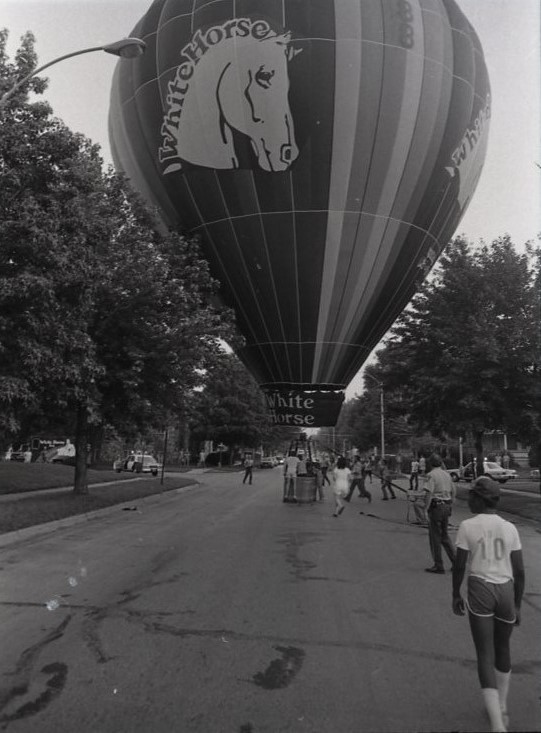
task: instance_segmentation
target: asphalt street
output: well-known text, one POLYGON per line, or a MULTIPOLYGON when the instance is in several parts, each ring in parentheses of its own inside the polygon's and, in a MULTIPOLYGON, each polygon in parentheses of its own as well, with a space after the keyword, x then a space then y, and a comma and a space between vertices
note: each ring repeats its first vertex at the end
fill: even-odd
MULTIPOLYGON (((451 613, 451 577, 424 573, 430 562, 426 529, 406 523, 406 499, 382 502, 378 482, 374 481, 372 505, 355 496, 340 518, 333 518, 331 497, 318 504, 290 505, 281 502, 281 469, 254 472, 254 485, 242 485, 242 473, 197 473, 198 484, 153 503, 120 508, 93 519, 14 542, 0 549, 1 594, 0 599, 1 657, 0 726, 11 733, 294 733, 461 732, 490 730, 483 711, 467 620, 451 613)), ((541 536, 539 525, 514 518, 523 541, 527 578, 522 624, 513 634, 513 677, 510 698, 511 731, 541 730, 540 690, 541 536)), ((454 526, 469 513, 462 501, 453 513, 454 526)))

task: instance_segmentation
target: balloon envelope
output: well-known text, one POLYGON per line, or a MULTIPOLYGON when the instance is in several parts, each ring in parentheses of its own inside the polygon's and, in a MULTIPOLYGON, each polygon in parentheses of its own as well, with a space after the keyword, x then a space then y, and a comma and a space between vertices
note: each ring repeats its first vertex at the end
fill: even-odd
POLYGON ((344 389, 414 293, 455 230, 475 189, 485 155, 490 114, 489 81, 478 37, 454 0, 294 0, 156 0, 131 34, 145 40, 148 51, 138 59, 118 62, 113 82, 110 113, 110 138, 115 163, 149 201, 158 206, 166 223, 200 233, 214 275, 220 280, 224 300, 234 308, 247 345, 238 353, 261 384, 279 390, 344 389))

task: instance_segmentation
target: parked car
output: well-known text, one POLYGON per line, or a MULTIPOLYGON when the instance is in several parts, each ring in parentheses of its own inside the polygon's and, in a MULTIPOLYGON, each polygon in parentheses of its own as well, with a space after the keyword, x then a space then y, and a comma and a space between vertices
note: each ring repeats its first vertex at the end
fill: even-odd
POLYGON ((276 465, 275 460, 273 457, 269 456, 265 457, 262 457, 260 461, 260 468, 272 468, 276 465))
POLYGON ((147 454, 143 455, 134 453, 130 453, 123 459, 115 460, 113 464, 113 469, 117 472, 127 471, 136 472, 151 473, 153 476, 157 476, 159 471, 162 467, 154 456, 147 454))
POLYGON ((276 465, 283 465, 284 463, 284 457, 280 455, 279 456, 275 456, 276 465))
MULTIPOLYGON (((512 469, 506 469, 502 467, 497 463, 489 461, 484 461, 484 470, 485 474, 502 484, 506 483, 508 480, 518 478, 518 474, 516 470, 512 469)), ((468 482, 473 480, 474 476, 473 471, 473 463, 471 461, 462 468, 452 469, 447 470, 453 481, 457 482, 463 480, 468 482)))
POLYGON ((31 449, 29 444, 21 444, 11 451, 10 456, 10 461, 21 462, 27 462, 25 456, 31 449))

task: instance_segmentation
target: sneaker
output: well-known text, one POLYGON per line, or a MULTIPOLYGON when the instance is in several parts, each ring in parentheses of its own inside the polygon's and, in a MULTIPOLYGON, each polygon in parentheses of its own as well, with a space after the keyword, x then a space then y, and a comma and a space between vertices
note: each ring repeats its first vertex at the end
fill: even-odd
POLYGON ((436 566, 433 566, 425 569, 425 572, 437 574, 445 574, 445 572, 444 568, 440 568, 436 566))

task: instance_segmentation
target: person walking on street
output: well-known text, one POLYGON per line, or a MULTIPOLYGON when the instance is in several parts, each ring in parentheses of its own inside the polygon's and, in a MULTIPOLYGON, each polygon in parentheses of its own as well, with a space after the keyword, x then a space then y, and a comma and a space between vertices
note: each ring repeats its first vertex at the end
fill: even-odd
POLYGON ((335 512, 333 513, 333 517, 337 517, 344 511, 344 505, 341 500, 346 497, 349 491, 351 478, 351 470, 347 467, 347 463, 345 458, 341 456, 337 459, 336 467, 333 471, 333 491, 335 499, 335 512))
POLYGON ((420 476, 424 476, 426 473, 426 461, 425 456, 421 455, 418 462, 419 466, 418 468, 419 474, 420 476))
POLYGON ((320 501, 324 501, 323 483, 321 467, 319 462, 315 461, 313 464, 313 474, 315 479, 316 491, 316 499, 320 501))
POLYGON ((456 493, 455 486, 449 474, 442 469, 443 461, 439 455, 433 454, 429 459, 429 470, 425 486, 425 491, 427 495, 426 506, 429 523, 429 537, 431 553, 433 558, 433 566, 426 568, 426 572, 441 574, 445 573, 442 557, 442 547, 444 548, 453 566, 455 558, 455 551, 448 533, 448 523, 456 493))
POLYGON ((370 480, 370 483, 372 483, 372 465, 369 459, 365 459, 363 463, 363 469, 365 480, 366 482, 366 476, 368 476, 370 480))
POLYGON ((253 467, 253 458, 248 454, 245 458, 244 463, 245 474, 242 483, 245 484, 247 479, 249 480, 249 484, 252 485, 253 467))
POLYGON ((381 488, 383 495, 382 500, 388 500, 389 498, 386 492, 389 492, 392 500, 397 498, 392 487, 390 477, 390 472, 386 460, 382 459, 379 466, 381 483, 381 488))
POLYGON ((464 616, 467 607, 472 638, 476 649, 478 675, 482 690, 483 701, 491 723, 491 731, 506 731, 509 723, 507 703, 511 671, 510 639, 514 625, 520 625, 520 609, 525 581, 524 567, 520 537, 515 526, 502 518, 496 513, 500 495, 499 485, 487 476, 482 476, 475 480, 469 491, 468 502, 470 510, 475 516, 460 522, 456 539, 456 558, 453 569, 453 587, 452 610, 457 616, 464 616), (468 556, 471 560, 467 582, 467 600, 462 600, 461 587, 465 575, 468 556))
POLYGON ((419 483, 418 479, 419 473, 419 463, 415 457, 411 460, 410 477, 410 490, 418 490, 419 483))
POLYGON ((283 502, 290 502, 295 503, 297 502, 296 491, 297 473, 300 460, 294 451, 290 451, 288 456, 284 462, 284 485, 283 502))
POLYGON ((351 469, 352 479, 348 493, 344 500, 349 503, 354 492, 357 487, 360 498, 364 497, 367 498, 369 503, 371 503, 372 497, 365 487, 365 482, 361 460, 359 456, 355 456, 353 464, 351 469))
POLYGON ((329 462, 328 457, 324 456, 320 462, 322 485, 323 486, 326 481, 329 486, 331 483, 328 476, 329 462))

